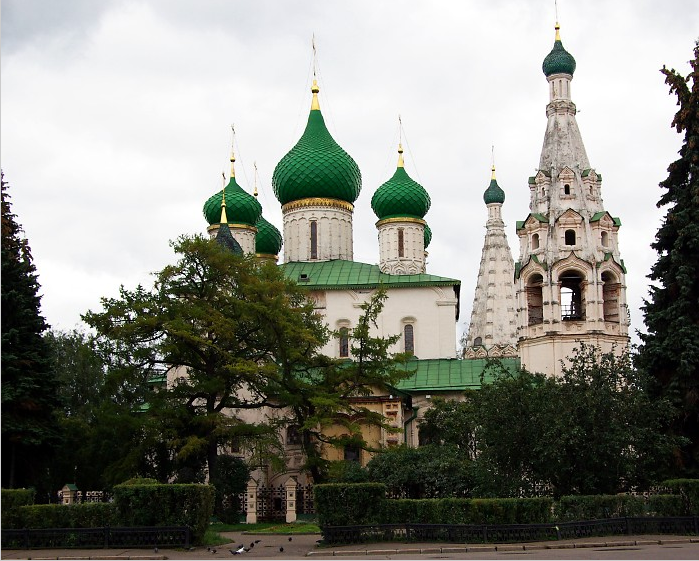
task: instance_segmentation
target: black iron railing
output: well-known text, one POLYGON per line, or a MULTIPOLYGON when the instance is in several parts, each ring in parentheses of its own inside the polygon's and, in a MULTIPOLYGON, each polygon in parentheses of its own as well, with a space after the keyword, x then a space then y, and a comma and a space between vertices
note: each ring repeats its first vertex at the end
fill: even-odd
POLYGON ((475 543, 498 543, 540 541, 586 537, 640 534, 660 534, 699 535, 699 517, 695 516, 666 518, 656 517, 618 518, 598 520, 543 524, 477 525, 465 524, 387 524, 352 526, 326 526, 322 528, 323 541, 328 544, 367 543, 390 541, 426 542, 475 543))
POLYGON ((59 548, 110 548, 115 547, 132 548, 155 547, 163 548, 184 547, 190 547, 190 531, 188 527, 105 527, 101 528, 59 528, 37 529, 2 529, 2 549, 36 549, 59 548))

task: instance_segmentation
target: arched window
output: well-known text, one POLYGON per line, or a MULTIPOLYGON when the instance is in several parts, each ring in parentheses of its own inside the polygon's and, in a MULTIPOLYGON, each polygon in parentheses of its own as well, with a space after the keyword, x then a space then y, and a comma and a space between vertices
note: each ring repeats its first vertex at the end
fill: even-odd
POLYGON ((601 242, 603 247, 607 247, 609 243, 609 237, 608 233, 609 232, 603 231, 601 233, 601 242))
POLYGON ((543 282, 543 278, 539 273, 531 276, 527 283, 526 289, 527 295, 528 325, 535 325, 543 323, 543 294, 542 290, 543 282))
POLYGON ((535 250, 539 248, 540 243, 539 234, 536 233, 532 235, 532 249, 535 250))
POLYGON ((570 246, 574 246, 576 243, 576 234, 575 230, 566 230, 565 233, 565 245, 570 246))
POLYGON ((479 336, 474 339, 473 346, 482 346, 482 337, 479 336))
POLYGON ((400 257, 404 257, 404 229, 399 227, 398 232, 398 256, 400 257))
POLYGON ((404 339, 404 351, 414 353, 415 348, 414 341, 414 326, 411 324, 406 324, 403 331, 404 339))
POLYGON ((608 271, 604 271, 601 276, 603 283, 603 316, 605 322, 619 322, 619 304, 620 284, 612 273, 608 271))
POLYGON ((560 293, 561 316, 562 320, 579 320, 584 319, 584 305, 583 282, 583 276, 579 273, 575 271, 566 271, 560 275, 559 280, 561 288, 560 293))
POLYGON ((570 185, 569 184, 565 184, 564 187, 564 194, 566 195, 570 195, 571 193, 570 185))
POLYGON ((349 357, 349 329, 346 327, 341 327, 339 331, 339 356, 344 358, 345 357, 349 357))
POLYGON ((317 221, 310 221, 310 247, 311 259, 318 259, 318 242, 317 221))

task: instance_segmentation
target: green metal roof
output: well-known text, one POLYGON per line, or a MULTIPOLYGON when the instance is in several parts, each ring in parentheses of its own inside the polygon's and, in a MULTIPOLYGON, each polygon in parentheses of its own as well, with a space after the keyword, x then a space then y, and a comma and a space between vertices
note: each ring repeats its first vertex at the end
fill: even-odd
POLYGON ((460 280, 427 274, 399 275, 392 275, 381 272, 378 265, 342 260, 312 262, 294 262, 286 263, 282 266, 287 277, 303 286, 314 289, 347 289, 374 288, 380 286, 387 288, 406 288, 420 286, 451 286, 460 287, 460 280))
MULTIPOLYGON (((402 367, 407 370, 416 370, 409 378, 402 380, 397 384, 397 389, 408 392, 447 391, 454 391, 480 388, 482 384, 481 377, 486 369, 488 359, 428 359, 409 361, 402 367)), ((508 371, 513 372, 519 367, 519 359, 513 358, 503 358, 499 361, 508 371)), ((483 379, 483 383, 489 383, 493 381, 493 370, 488 370, 483 379)))

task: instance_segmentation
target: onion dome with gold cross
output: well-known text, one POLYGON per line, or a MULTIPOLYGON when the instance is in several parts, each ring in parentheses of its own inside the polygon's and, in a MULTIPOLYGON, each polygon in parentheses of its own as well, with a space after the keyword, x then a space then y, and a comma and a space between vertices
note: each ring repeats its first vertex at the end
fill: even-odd
MULTIPOLYGON (((233 154, 231 154, 231 169, 229 182, 224 189, 225 193, 226 205, 229 223, 238 224, 254 227, 261 215, 262 211, 262 207, 256 198, 247 192, 236 182, 234 166, 235 158, 233 154)), ((213 225, 221 223, 221 216, 222 192, 217 192, 206 201, 203 208, 203 212, 208 224, 213 225)))
POLYGON ((342 149, 332 137, 325 124, 318 100, 319 87, 314 79, 312 89, 313 96, 310 114, 305 131, 295 146, 283 157, 274 170, 272 182, 275 195, 282 205, 303 199, 315 198, 336 199, 352 204, 358 198, 361 188, 361 173, 356 163, 349 154, 342 149))
POLYGON ((371 207, 379 220, 397 217, 406 217, 422 219, 430 208, 431 200, 426 190, 409 176, 405 170, 404 165, 402 144, 398 150, 399 155, 397 169, 393 176, 379 187, 374 194, 371 201, 371 207))
POLYGON ((490 204, 495 203, 503 204, 505 200, 505 193, 502 188, 500 188, 497 182, 495 174, 495 166, 492 166, 492 172, 490 184, 484 193, 483 198, 486 205, 490 204))
POLYGON ((556 23, 555 28, 556 32, 554 45, 552 50, 545 58, 542 65, 543 72, 547 77, 556 74, 568 74, 572 76, 576 68, 576 62, 573 56, 564 49, 560 36, 560 25, 556 23))

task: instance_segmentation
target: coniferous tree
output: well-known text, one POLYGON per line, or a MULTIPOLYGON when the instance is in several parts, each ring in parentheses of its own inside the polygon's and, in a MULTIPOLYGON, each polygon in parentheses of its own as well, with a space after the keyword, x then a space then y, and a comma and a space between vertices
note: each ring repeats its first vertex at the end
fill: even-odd
POLYGON ((48 346, 41 335, 48 327, 40 309, 39 284, 28 241, 22 235, 22 230, 12 212, 8 188, 3 175, 1 183, 2 203, 2 282, 1 287, 2 348, 2 487, 39 486, 44 467, 57 440, 56 424, 54 415, 59 405, 57 382, 51 368, 48 346))
POLYGON ((667 206, 667 212, 652 247, 658 252, 658 258, 648 277, 657 284, 650 285, 650 298, 644 303, 646 334, 640 334, 643 344, 640 350, 639 363, 657 382, 656 392, 671 399, 678 411, 673 427, 675 434, 689 438, 689 443, 678 452, 678 474, 697 476, 699 472, 699 42, 694 47, 694 59, 690 61, 692 69, 686 78, 674 70, 662 69, 671 93, 677 95, 679 109, 671 124, 680 133, 684 133, 684 142, 679 152, 680 158, 669 165, 667 178, 659 185, 665 190, 658 203, 658 207, 667 206))

